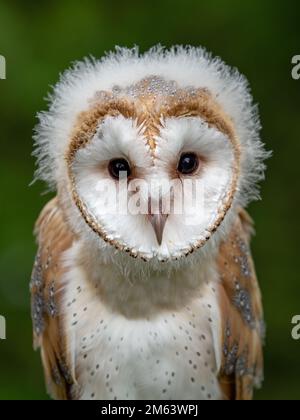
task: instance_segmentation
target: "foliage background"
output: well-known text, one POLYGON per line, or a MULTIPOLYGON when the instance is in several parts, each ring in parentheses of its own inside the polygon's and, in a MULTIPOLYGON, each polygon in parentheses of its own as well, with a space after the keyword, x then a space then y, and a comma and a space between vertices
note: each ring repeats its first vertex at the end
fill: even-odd
POLYGON ((300 312, 299 267, 299 225, 298 221, 299 199, 299 147, 300 83, 291 78, 291 57, 300 53, 299 1, 253 0, 213 0, 209 2, 193 0, 131 1, 105 0, 95 1, 6 1, 0 0, 0 53, 7 59, 7 81, 0 80, 0 125, 1 129, 0 176, 1 203, 0 208, 1 235, 0 240, 0 313, 7 318, 7 341, 0 341, 0 399, 45 399, 46 395, 39 355, 32 351, 28 285, 36 247, 32 235, 34 221, 49 196, 41 195, 45 186, 37 184, 28 188, 34 169, 31 137, 37 111, 45 108, 44 97, 61 72, 73 61, 90 54, 98 57, 118 44, 130 46, 138 43, 143 51, 157 42, 165 45, 180 44, 203 45, 230 64, 239 68, 249 78, 255 99, 259 103, 263 127, 262 137, 274 152, 262 191, 263 201, 250 206, 250 211, 256 222, 257 234, 253 242, 253 251, 263 293, 268 333, 266 349, 266 377, 263 389, 255 395, 260 399, 300 399, 300 366, 299 362, 300 342, 291 340, 291 317, 300 312))

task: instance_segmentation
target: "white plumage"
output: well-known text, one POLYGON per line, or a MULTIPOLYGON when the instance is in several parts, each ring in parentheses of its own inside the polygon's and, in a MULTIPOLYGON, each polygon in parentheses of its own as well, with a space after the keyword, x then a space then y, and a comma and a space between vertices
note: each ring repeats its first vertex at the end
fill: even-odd
MULTIPOLYGON (((58 398, 109 399, 197 399, 250 398, 252 386, 258 382, 262 370, 261 351, 262 314, 259 291, 248 246, 251 223, 243 208, 253 199, 258 198, 258 182, 262 180, 265 167, 263 161, 268 155, 259 138, 260 123, 245 79, 218 59, 213 59, 203 48, 177 47, 170 50, 156 47, 141 56, 138 49, 118 49, 101 60, 87 60, 77 64, 62 76, 51 97, 49 111, 40 114, 35 139, 39 167, 35 177, 46 181, 57 193, 57 199, 45 209, 38 223, 39 252, 32 281, 34 331, 37 343, 42 347, 43 362, 52 393, 58 398), (109 190, 103 191, 101 181, 113 179, 111 168, 119 160, 129 166, 130 182, 123 187, 129 194, 125 201, 132 204, 134 192, 140 191, 139 204, 147 210, 142 214, 115 211, 113 195, 120 199, 120 180, 114 179, 109 190), (184 211, 176 214, 169 208, 165 217, 161 208, 156 216, 149 206, 149 196, 159 206, 171 190, 165 183, 176 180, 183 186, 184 211), (197 181, 203 194, 192 223, 189 218, 194 194, 184 183, 187 179, 197 181)), ((175 195, 171 203, 179 204, 175 195)))

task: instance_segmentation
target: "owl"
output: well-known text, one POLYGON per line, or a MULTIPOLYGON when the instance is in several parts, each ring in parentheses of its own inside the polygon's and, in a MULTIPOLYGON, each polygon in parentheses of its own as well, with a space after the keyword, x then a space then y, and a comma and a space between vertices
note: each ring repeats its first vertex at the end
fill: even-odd
POLYGON ((36 178, 45 181, 56 194, 43 210, 35 226, 38 248, 30 286, 31 294, 34 346, 40 349, 48 392, 56 399, 129 400, 246 400, 252 398, 254 388, 260 386, 263 378, 263 356, 264 326, 261 296, 249 247, 254 225, 245 209, 249 202, 259 197, 258 183, 264 178, 265 160, 269 155, 260 139, 260 122, 245 78, 201 48, 179 46, 168 49, 158 46, 141 55, 138 49, 119 48, 99 60, 90 59, 77 63, 62 75, 51 96, 49 110, 40 114, 35 134, 35 153, 38 163, 36 178))

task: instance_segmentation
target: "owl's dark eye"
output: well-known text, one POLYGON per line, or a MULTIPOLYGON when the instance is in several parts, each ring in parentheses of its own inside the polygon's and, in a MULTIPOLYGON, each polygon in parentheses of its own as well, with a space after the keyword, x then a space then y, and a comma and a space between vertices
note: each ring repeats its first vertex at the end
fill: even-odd
POLYGON ((111 176, 116 179, 120 179, 121 175, 123 176, 124 174, 124 177, 126 172, 127 174, 127 179, 131 174, 131 169, 129 164, 127 160, 122 158, 118 158, 120 159, 114 159, 109 162, 108 169, 111 176))
POLYGON ((178 165, 177 170, 182 174, 186 175, 193 174, 197 169, 199 165, 199 160, 196 154, 192 153, 185 153, 181 155, 178 165))

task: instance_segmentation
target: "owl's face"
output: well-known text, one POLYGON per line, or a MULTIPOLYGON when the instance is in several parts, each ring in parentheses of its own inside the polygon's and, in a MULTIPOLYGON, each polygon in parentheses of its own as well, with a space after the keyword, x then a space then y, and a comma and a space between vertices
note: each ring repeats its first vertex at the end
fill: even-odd
MULTIPOLYGON (((125 253, 154 263, 146 267, 167 267, 171 264, 157 264, 157 261, 179 259, 202 247, 195 257, 211 256, 228 231, 238 208, 259 197, 258 182, 264 178, 264 159, 269 156, 259 138, 260 122, 245 79, 218 59, 213 59, 203 48, 179 47, 166 50, 158 46, 141 55, 137 49, 119 49, 102 59, 79 62, 64 74, 54 89, 49 111, 39 114, 40 122, 36 130, 36 154, 39 166, 36 177, 45 181, 56 191, 67 222, 74 233, 90 251, 97 250, 95 258, 112 259, 130 264, 131 260, 122 258, 125 253)), ((180 262, 189 264, 190 259, 181 258, 180 262)))
POLYGON ((68 171, 73 202, 80 211, 87 228, 92 230, 103 240, 122 251, 147 260, 154 258, 161 260, 177 259, 204 245, 223 220, 232 203, 237 185, 239 166, 239 148, 231 121, 213 99, 208 91, 202 89, 178 88, 175 83, 156 77, 142 80, 133 86, 121 89, 117 87, 108 92, 99 92, 92 101, 89 110, 81 114, 67 153, 68 171))

